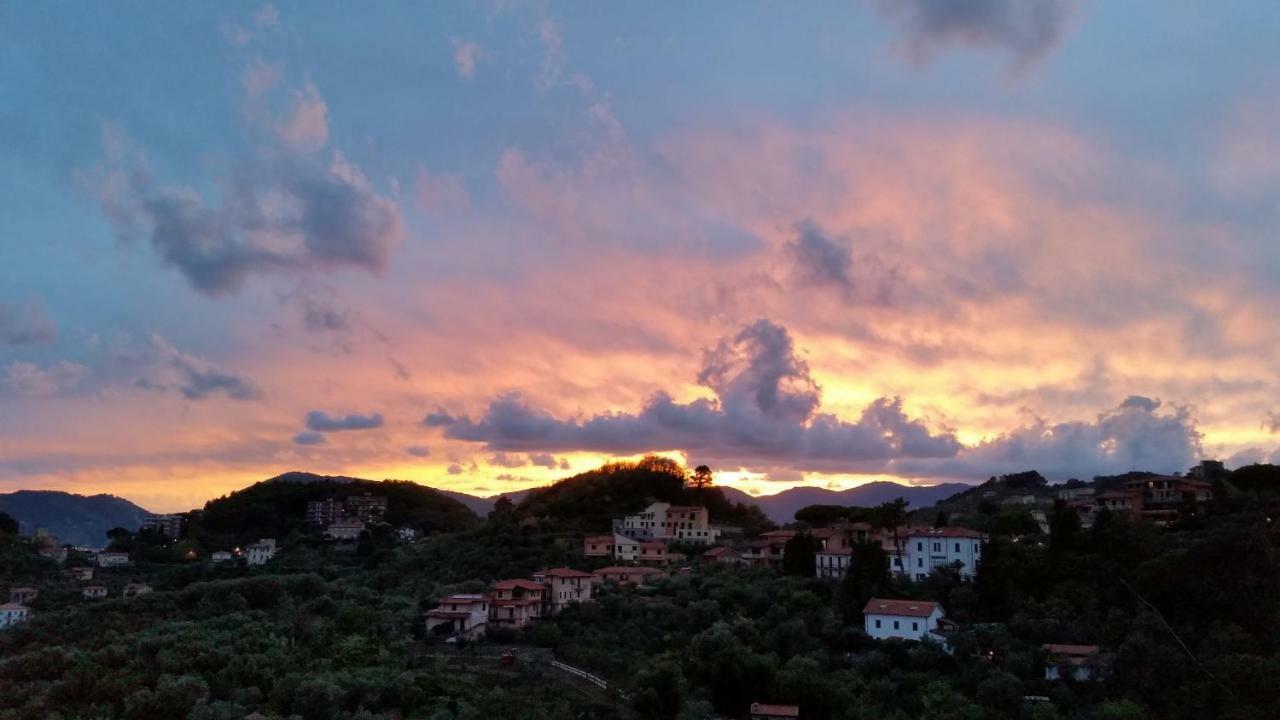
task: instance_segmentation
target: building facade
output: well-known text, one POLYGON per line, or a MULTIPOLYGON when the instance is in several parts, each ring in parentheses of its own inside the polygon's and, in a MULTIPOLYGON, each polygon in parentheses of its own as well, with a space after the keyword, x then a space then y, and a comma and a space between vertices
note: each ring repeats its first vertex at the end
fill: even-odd
POLYGON ((531 580, 519 579, 497 581, 491 588, 489 607, 489 625, 499 627, 523 628, 530 625, 537 619, 541 618, 543 606, 546 599, 547 589, 543 584, 531 580))
POLYGON ((426 630, 431 633, 474 639, 483 635, 489 616, 490 599, 487 595, 477 594, 454 594, 442 599, 436 608, 426 612, 426 630))
POLYGON ((652 581, 666 574, 662 571, 652 567, 643 566, 633 567, 608 567, 599 569, 593 572, 599 583, 612 582, 622 585, 631 585, 641 587, 650 585, 652 581))
POLYGON ((647 507, 644 511, 615 520, 615 532, 641 540, 654 540, 673 541, 711 545, 719 538, 721 530, 709 523, 709 513, 704 506, 674 506, 667 503, 656 502, 647 507))
POLYGON ((176 539, 181 538, 184 521, 183 515, 179 514, 152 514, 145 518, 142 525, 143 529, 153 529, 170 538, 176 539))
POLYGON ((548 588, 545 597, 547 615, 555 615, 570 604, 589 602, 593 599, 594 587, 598 580, 594 574, 566 568, 554 568, 532 574, 532 579, 548 588))
POLYGON ((129 557, 127 553, 111 552, 102 552, 97 554, 96 559, 97 566, 105 568, 128 566, 130 563, 129 557))
POLYGON ((265 538, 244 548, 244 557, 247 564, 251 566, 264 565, 274 557, 277 549, 275 540, 271 538, 265 538))
POLYGON ((938 621, 945 617, 941 606, 933 602, 910 600, 899 600, 872 598, 864 608, 864 630, 870 637, 878 639, 889 639, 924 640, 938 627, 938 621))
POLYGON ((583 552, 585 557, 612 557, 614 554, 615 543, 613 534, 608 535, 598 535, 585 537, 583 543, 583 552))
POLYGON ((18 624, 26 622, 29 618, 29 609, 25 606, 15 603, 7 603, 0 606, 0 629, 11 627, 18 624))
POLYGON ((971 577, 975 574, 987 536, 977 531, 958 527, 914 529, 907 538, 906 557, 907 572, 916 579, 922 579, 936 568, 958 565, 960 574, 964 577, 971 577))

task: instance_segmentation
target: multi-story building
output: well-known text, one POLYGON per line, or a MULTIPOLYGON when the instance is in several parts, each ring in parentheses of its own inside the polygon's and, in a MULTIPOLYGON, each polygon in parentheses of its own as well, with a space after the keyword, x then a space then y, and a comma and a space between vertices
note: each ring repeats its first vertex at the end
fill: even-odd
POLYGON ((638 543, 638 553, 636 559, 640 562, 654 564, 666 564, 670 559, 666 544, 660 541, 647 541, 638 543))
POLYGON ((244 548, 244 557, 247 564, 251 566, 264 565, 273 558, 277 551, 276 542, 273 538, 263 538, 256 543, 250 544, 244 548))
POLYGON ((491 588, 489 607, 489 625, 497 627, 523 628, 531 625, 534 620, 542 617, 542 612, 548 589, 541 583, 523 579, 511 579, 497 582, 491 588))
POLYGON ((583 543, 583 548, 584 556, 589 557, 613 557, 615 545, 614 540, 614 535, 610 534, 608 535, 598 535, 585 537, 583 543))
POLYGON ((357 540, 366 528, 365 522, 357 518, 347 517, 343 517, 335 520, 329 524, 325 531, 325 536, 330 539, 335 540, 357 540))
POLYGON ((667 503, 656 502, 647 507, 644 511, 614 520, 614 532, 638 539, 674 541, 698 544, 713 544, 720 536, 720 528, 710 525, 707 508, 699 506, 674 506, 667 503))
POLYGON ((341 507, 336 499, 329 499, 307 502, 306 517, 306 522, 325 528, 341 514, 341 507))
POLYGON ((454 594, 442 599, 436 608, 426 612, 426 629, 432 633, 473 639, 483 635, 489 616, 490 599, 487 595, 477 594, 454 594))
POLYGON ((129 557, 127 553, 113 552, 99 552, 96 557, 97 566, 105 568, 128 566, 130 563, 129 557))
POLYGON ((616 534, 613 536, 614 558, 617 560, 627 562, 634 562, 638 560, 640 556, 640 542, 624 535, 616 534))
POLYGON ((23 604, 27 604, 35 600, 38 596, 39 592, 36 588, 27 586, 11 588, 9 592, 9 599, 11 603, 23 604))
POLYGON ((348 513, 366 522, 372 522, 382 518, 385 514, 387 507, 387 498, 383 496, 375 496, 367 493, 360 495, 354 495, 346 498, 345 503, 348 513))
POLYGON ((27 621, 29 617, 29 610, 26 606, 16 603, 7 603, 0 606, 0 629, 7 628, 27 621))
POLYGON ((987 536, 977 531, 959 527, 912 529, 907 538, 906 556, 907 572, 917 579, 922 579, 936 568, 958 565, 961 576, 971 577, 975 574, 987 536))
POLYGON ((785 544, 797 534, 794 530, 776 530, 763 533, 755 540, 746 543, 742 550, 741 557, 745 564, 779 566, 785 556, 785 544))
POLYGON ((175 539, 181 538, 184 521, 184 516, 180 514, 150 514, 144 520, 141 528, 155 530, 167 537, 175 539))
POLYGON ((108 591, 106 587, 94 585, 82 588, 82 596, 86 599, 102 599, 107 597, 108 591))
MULTIPOLYGON (((864 628, 867 635, 877 639, 897 639, 924 640, 938 628, 938 623, 945 615, 940 605, 934 602, 910 600, 899 600, 872 598, 864 608, 864 628)), ((940 637, 934 636, 937 640, 942 641, 940 637)))
POLYGON ((228 551, 214 551, 211 555, 211 561, 214 563, 231 562, 234 558, 233 552, 228 551))
POLYGON ((589 602, 593 599, 594 584, 599 580, 594 574, 566 568, 554 568, 532 574, 532 579, 546 587, 548 592, 545 596, 545 615, 554 615, 570 604, 589 602))

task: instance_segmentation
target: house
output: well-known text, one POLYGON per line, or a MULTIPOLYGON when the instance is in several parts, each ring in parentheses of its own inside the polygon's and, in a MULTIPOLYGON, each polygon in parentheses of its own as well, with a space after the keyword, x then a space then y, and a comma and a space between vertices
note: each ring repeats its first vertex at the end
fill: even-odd
POLYGON ((107 597, 108 591, 106 587, 94 585, 96 586, 87 586, 82 589, 82 597, 86 599, 102 599, 107 597))
POLYGON ((324 500, 314 501, 308 501, 306 508, 306 522, 325 528, 340 515, 340 505, 334 498, 324 500))
POLYGON ((433 634, 443 634, 453 637, 461 637, 472 639, 482 636, 489 616, 489 596, 480 594, 454 594, 442 599, 436 607, 426 613, 426 629, 433 634))
POLYGON ((335 540, 357 540, 366 528, 365 522, 357 518, 343 517, 335 520, 329 524, 325 531, 325 535, 328 539, 335 540))
MULTIPOLYGON (((938 623, 945 615, 939 603, 927 601, 884 599, 872 598, 863 609, 865 632, 874 639, 892 639, 924 640, 938 628, 938 623)), ((932 639, 941 640, 936 635, 932 639)))
POLYGON ((371 522, 384 516, 387 508, 387 498, 383 496, 376 496, 366 493, 361 495, 350 496, 346 498, 345 505, 350 514, 366 522, 371 522))
POLYGON ((613 557, 617 560, 627 562, 633 562, 637 561, 640 555, 640 543, 636 540, 621 534, 613 534, 613 557))
POLYGON ((68 549, 64 546, 52 546, 48 547, 40 547, 37 552, 42 557, 53 561, 60 565, 66 562, 68 555, 68 549))
POLYGON ((113 552, 102 552, 97 554, 96 561, 98 566, 103 568, 128 566, 130 563, 129 557, 127 553, 113 552))
POLYGON ((741 553, 733 548, 719 546, 711 549, 703 553, 701 557, 705 561, 729 564, 743 564, 743 559, 741 553))
POLYGON ((15 603, 7 603, 0 606, 0 629, 10 627, 27 621, 29 616, 29 610, 26 606, 15 603))
POLYGON ((638 543, 638 554, 636 559, 643 563, 664 564, 668 562, 668 556, 666 544, 660 541, 648 541, 638 543))
POLYGON ((259 565, 263 565, 273 558, 276 553, 276 541, 272 538, 263 538, 256 543, 246 546, 244 550, 244 556, 248 565, 252 566, 259 565))
POLYGON ((621 585, 625 584, 644 587, 648 585, 653 580, 666 574, 654 567, 608 567, 595 570, 594 574, 599 582, 614 582, 621 585))
POLYGON ((10 603, 27 604, 35 600, 39 596, 39 591, 32 587, 23 586, 11 588, 9 594, 10 603))
POLYGON ((143 519, 142 529, 154 530, 167 537, 175 539, 180 538, 183 526, 184 518, 182 514, 152 514, 143 519))
POLYGON ((542 617, 542 611, 548 589, 541 583, 523 579, 512 579, 497 582, 491 588, 489 607, 489 624, 501 627, 523 628, 531 625, 534 620, 542 617))
POLYGON ((642 540, 666 540, 709 545, 714 543, 721 534, 720 528, 710 525, 707 508, 700 506, 674 506, 667 503, 655 502, 638 514, 625 516, 614 521, 614 532, 642 540))
POLYGON ((585 557, 612 557, 614 553, 614 535, 610 534, 608 535, 598 535, 585 537, 583 543, 583 552, 585 557))
POLYGON ((571 603, 591 602, 593 596, 594 586, 599 579, 591 573, 565 568, 555 568, 541 571, 532 575, 534 581, 545 586, 548 590, 545 600, 547 615, 555 615, 571 603))
POLYGON ((77 567, 65 568, 62 572, 63 577, 69 580, 83 582, 92 580, 94 572, 92 567, 87 566, 83 567, 77 567))
POLYGON ((1091 486, 1081 486, 1079 487, 1059 489, 1056 493, 1056 498, 1068 501, 1091 497, 1095 492, 1095 488, 1091 486))
POLYGON ((233 553, 229 551, 214 551, 211 555, 211 561, 214 563, 229 562, 234 559, 233 553))
POLYGON ((763 533, 755 540, 746 543, 741 554, 743 560, 746 564, 757 565, 780 565, 784 557, 786 544, 797 532, 789 530, 777 530, 763 533))
POLYGON ((152 589, 148 584, 142 583, 134 583, 132 582, 125 585, 122 592, 122 597, 127 598, 132 598, 151 593, 152 589))
POLYGON ((982 546, 988 538, 983 533, 960 527, 913 529, 907 537, 907 571, 917 579, 925 578, 934 568, 958 565, 962 577, 971 577, 975 574, 981 555, 982 546))
POLYGON ((799 707, 794 705, 782 705, 753 702, 749 708, 749 714, 750 720, 793 720, 799 717, 799 707))
POLYGON ((407 543, 412 542, 417 538, 417 532, 415 528, 406 526, 402 526, 396 529, 396 534, 398 541, 407 543))
POLYGON ((1040 648, 1045 654, 1045 680, 1071 679, 1083 682, 1092 679, 1098 672, 1099 646, 1091 645, 1045 644, 1040 648))

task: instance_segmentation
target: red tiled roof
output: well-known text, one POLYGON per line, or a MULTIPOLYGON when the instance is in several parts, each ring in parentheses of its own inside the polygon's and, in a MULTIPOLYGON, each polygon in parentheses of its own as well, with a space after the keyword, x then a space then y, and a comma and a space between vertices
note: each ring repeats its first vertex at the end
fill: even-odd
POLYGON ((718 558, 734 556, 740 556, 739 552, 731 548, 721 546, 710 549, 703 553, 703 557, 714 558, 718 558))
POLYGON ((780 717, 799 717, 799 707, 794 705, 781 705, 758 703, 752 703, 749 712, 753 715, 762 715, 780 717))
POLYGON ((916 617, 927 617, 940 607, 937 603, 929 601, 886 599, 872 598, 864 608, 863 614, 877 614, 916 617))
POLYGON ((492 589, 497 590, 525 589, 526 590, 546 590, 545 585, 531 580, 521 579, 510 579, 498 581, 493 584, 492 589))
POLYGON ((615 567, 602 568, 595 571, 595 575, 626 575, 637 574, 646 575, 663 574, 662 571, 656 568, 644 566, 630 567, 615 567))
POLYGON ((593 543, 603 543, 612 544, 614 541, 614 536, 611 534, 607 535, 600 535, 588 536, 584 538, 584 542, 593 543))
POLYGON ((591 577, 591 573, 578 570, 574 570, 570 568, 553 568, 534 573, 534 576, 543 575, 548 577, 569 578, 587 578, 591 577))

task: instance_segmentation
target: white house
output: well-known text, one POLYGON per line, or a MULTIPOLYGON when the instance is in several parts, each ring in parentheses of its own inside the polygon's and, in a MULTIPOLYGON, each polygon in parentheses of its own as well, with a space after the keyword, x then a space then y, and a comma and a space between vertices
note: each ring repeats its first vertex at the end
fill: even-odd
POLYGON ((636 540, 621 534, 615 534, 613 537, 613 550, 614 558, 618 560, 635 562, 639 557, 640 551, 640 543, 636 540))
POLYGON ((865 632, 875 639, 888 639, 893 638, 915 640, 923 640, 938 627, 938 621, 945 616, 940 604, 928 601, 903 600, 872 598, 863 609, 865 632))
POLYGON ((959 563, 961 576, 971 577, 976 571, 981 555, 982 546, 987 539, 986 535, 970 529, 957 527, 913 529, 908 536, 906 549, 907 573, 917 579, 925 578, 934 568, 949 566, 959 563))
POLYGON ((127 598, 137 597, 152 592, 152 588, 147 583, 136 583, 132 582, 125 585, 122 591, 122 597, 127 598))
POLYGON ((27 621, 29 614, 29 610, 26 606, 16 603, 7 603, 0 606, 0 629, 10 627, 27 621))
POLYGON ((106 587, 102 586, 87 586, 82 589, 82 596, 87 599, 102 599, 107 597, 108 591, 106 587))
POLYGON ((215 563, 228 562, 234 559, 233 553, 229 551, 214 551, 211 555, 211 561, 215 563))
POLYGON ((700 506, 674 506, 667 503, 655 502, 640 513, 615 520, 615 531, 633 538, 647 540, 666 540, 709 545, 715 543, 721 533, 720 528, 710 525, 707 508, 700 506))
POLYGON ((276 541, 272 538, 264 538, 253 544, 247 546, 244 550, 244 556, 248 565, 263 565, 273 558, 276 552, 276 541))
POLYGON ((98 566, 103 568, 128 566, 130 561, 127 553, 113 552, 102 552, 97 554, 96 561, 98 566))
POLYGON ((445 634, 473 639, 483 635, 489 614, 489 596, 480 594, 454 594, 442 599, 436 608, 426 612, 426 629, 434 634, 445 634))
POLYGON ((591 602, 595 585, 600 579, 591 573, 565 568, 554 568, 532 574, 532 579, 548 588, 549 592, 546 598, 548 614, 555 614, 571 603, 591 602))
POLYGON ((38 597, 39 592, 36 588, 27 586, 11 588, 9 594, 9 602, 24 605, 33 601, 38 597))
POLYGON ((396 529, 396 533, 397 539, 401 542, 413 542, 417 536, 417 532, 415 528, 407 526, 402 526, 396 529))

